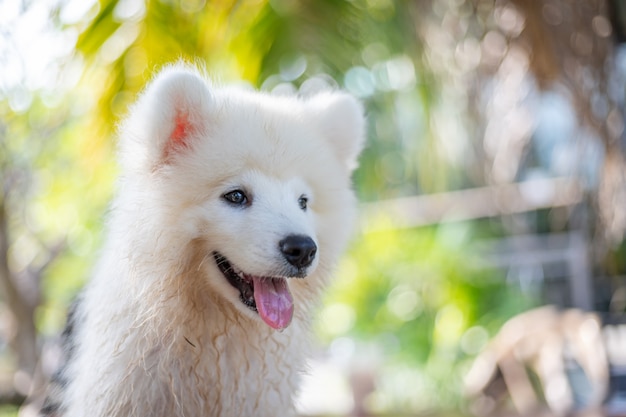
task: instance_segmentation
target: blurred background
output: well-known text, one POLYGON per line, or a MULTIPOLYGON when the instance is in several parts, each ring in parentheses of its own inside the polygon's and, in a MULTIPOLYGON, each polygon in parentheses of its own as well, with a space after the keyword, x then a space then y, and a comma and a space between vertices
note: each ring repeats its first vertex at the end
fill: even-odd
POLYGON ((319 343, 297 403, 302 416, 626 416, 626 244, 626 172, 624 126, 626 87, 626 1, 618 0, 100 0, 0 0, 0 367, 0 416, 36 416, 23 400, 39 390, 59 361, 58 341, 69 305, 87 278, 98 251, 115 177, 115 126, 142 87, 162 65, 182 58, 205 66, 216 80, 246 84, 275 94, 308 93, 325 88, 344 88, 364 101, 369 121, 368 143, 354 181, 362 205, 359 231, 319 312, 316 328, 319 343))

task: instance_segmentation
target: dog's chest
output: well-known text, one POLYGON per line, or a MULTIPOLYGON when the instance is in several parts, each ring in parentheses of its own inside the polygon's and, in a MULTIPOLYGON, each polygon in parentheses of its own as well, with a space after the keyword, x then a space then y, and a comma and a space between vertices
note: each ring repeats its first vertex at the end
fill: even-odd
POLYGON ((199 338, 184 335, 178 355, 156 358, 160 363, 157 368, 163 373, 159 379, 170 393, 167 407, 173 411, 172 415, 199 415, 222 416, 244 415, 267 416, 287 416, 293 413, 293 396, 297 388, 298 378, 302 370, 302 349, 289 342, 287 335, 264 336, 242 329, 231 329, 223 334, 207 334, 199 338), (168 365, 162 362, 168 358, 172 361, 168 365))

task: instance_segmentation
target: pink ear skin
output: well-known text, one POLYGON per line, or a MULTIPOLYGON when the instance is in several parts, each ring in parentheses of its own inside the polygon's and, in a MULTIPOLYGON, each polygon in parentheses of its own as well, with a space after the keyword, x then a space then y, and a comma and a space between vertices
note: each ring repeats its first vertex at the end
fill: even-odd
POLYGON ((175 120, 175 126, 174 130, 170 136, 170 140, 177 144, 185 145, 185 140, 189 132, 191 126, 190 125, 187 115, 179 114, 175 120))
POLYGON ((175 126, 169 137, 169 140, 164 151, 165 160, 167 160, 170 154, 182 148, 187 148, 189 144, 187 141, 192 131, 192 125, 187 114, 182 113, 178 113, 175 119, 175 126))

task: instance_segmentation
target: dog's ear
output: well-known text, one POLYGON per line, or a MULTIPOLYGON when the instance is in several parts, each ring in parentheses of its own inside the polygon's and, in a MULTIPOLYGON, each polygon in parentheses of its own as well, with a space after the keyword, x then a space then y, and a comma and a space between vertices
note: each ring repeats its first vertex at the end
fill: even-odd
POLYGON ((317 118, 324 135, 329 141, 339 158, 350 171, 357 167, 357 159, 364 145, 365 139, 365 120, 363 107, 360 101, 347 93, 336 91, 334 92, 325 92, 312 97, 309 104, 317 118))
POLYGON ((213 102, 207 81, 193 68, 179 64, 164 68, 146 88, 135 105, 131 108, 129 116, 120 129, 120 155, 123 166, 127 169, 153 170, 164 164, 170 163, 177 154, 192 146, 194 141, 207 132, 213 102))

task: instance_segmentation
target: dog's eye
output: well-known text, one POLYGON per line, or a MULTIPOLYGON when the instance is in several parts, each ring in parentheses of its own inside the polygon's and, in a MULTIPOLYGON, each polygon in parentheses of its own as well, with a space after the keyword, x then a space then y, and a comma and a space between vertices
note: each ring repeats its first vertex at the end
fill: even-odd
POLYGON ((238 190, 234 190, 227 193, 222 196, 226 201, 234 205, 247 205, 249 202, 248 198, 245 193, 241 190, 237 189, 238 190))
POLYGON ((308 199, 305 195, 299 197, 298 201, 299 206, 302 210, 306 210, 307 209, 308 199))

